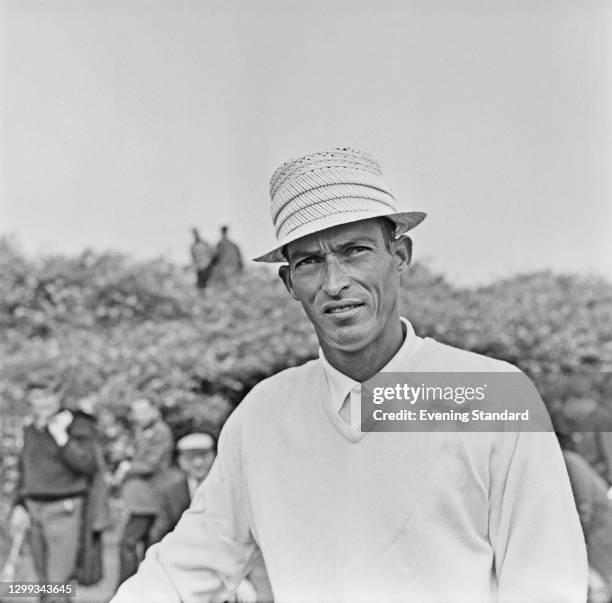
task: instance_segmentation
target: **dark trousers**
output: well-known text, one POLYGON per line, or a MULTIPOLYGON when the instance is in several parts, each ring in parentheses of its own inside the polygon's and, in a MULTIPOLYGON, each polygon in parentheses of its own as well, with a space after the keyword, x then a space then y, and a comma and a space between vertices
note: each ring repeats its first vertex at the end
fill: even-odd
POLYGON ((130 515, 124 530, 120 546, 120 571, 119 584, 123 583, 126 579, 136 573, 139 564, 146 550, 150 543, 149 539, 150 531, 155 519, 155 515, 130 515))
POLYGON ((75 569, 79 544, 79 537, 82 519, 82 500, 79 496, 54 501, 42 502, 27 499, 26 505, 31 518, 30 539, 31 551, 39 582, 68 582, 72 576, 75 569))

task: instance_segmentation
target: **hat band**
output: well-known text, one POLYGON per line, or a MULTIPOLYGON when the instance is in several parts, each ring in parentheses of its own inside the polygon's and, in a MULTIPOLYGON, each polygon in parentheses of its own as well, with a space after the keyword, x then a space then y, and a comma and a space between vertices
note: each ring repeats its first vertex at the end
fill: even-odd
POLYGON ((335 168, 321 169, 302 174, 279 187, 274 194, 271 207, 272 220, 275 224, 280 211, 287 205, 293 202, 295 198, 312 191, 313 198, 323 199, 330 196, 324 192, 319 193, 323 196, 318 197, 317 191, 322 188, 330 186, 347 186, 356 185, 370 187, 383 191, 392 197, 392 192, 389 186, 383 178, 371 173, 359 171, 353 169, 333 167, 335 168))
MULTIPOLYGON (((294 198, 277 213, 275 221, 275 228, 277 236, 284 228, 286 222, 297 212, 302 212, 304 216, 318 217, 325 214, 325 202, 344 199, 358 200, 357 211, 371 209, 373 204, 384 204, 386 211, 397 211, 395 199, 386 191, 368 186, 357 185, 333 184, 309 190, 294 198)), ((346 202, 343 206, 348 212, 353 205, 346 202)))
POLYGON ((310 204, 292 213, 281 223, 277 224, 276 234, 279 241, 285 239, 295 230, 309 223, 315 222, 336 214, 344 214, 348 216, 355 213, 364 214, 364 217, 370 216, 374 217, 392 213, 396 211, 394 205, 387 200, 370 197, 342 195, 344 196, 325 200, 310 204))

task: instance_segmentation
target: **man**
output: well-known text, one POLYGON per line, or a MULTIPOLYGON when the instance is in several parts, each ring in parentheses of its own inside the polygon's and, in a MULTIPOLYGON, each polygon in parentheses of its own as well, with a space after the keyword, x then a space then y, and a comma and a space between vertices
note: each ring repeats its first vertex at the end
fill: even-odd
POLYGON ((243 269, 243 265, 242 256, 239 247, 228 238, 228 226, 222 226, 220 230, 221 236, 216 248, 215 261, 212 271, 211 277, 215 282, 226 283, 230 281, 234 276, 241 273, 243 269))
POLYGON ((90 393, 77 399, 73 412, 76 416, 89 420, 92 432, 90 442, 93 447, 96 460, 96 471, 89 479, 89 485, 87 493, 83 501, 83 515, 79 553, 75 576, 79 585, 90 586, 100 581, 104 576, 103 545, 103 532, 112 527, 112 520, 108 488, 106 480, 107 468, 96 416, 96 408, 99 398, 94 394, 90 393))
POLYGON ((175 471, 171 470, 166 473, 158 488, 159 498, 159 512, 154 527, 156 539, 160 539, 173 529, 182 514, 188 507, 197 489, 208 473, 215 457, 214 448, 214 441, 210 435, 203 433, 192 433, 180 439, 177 443, 176 448, 178 453, 177 462, 180 470, 175 471))
MULTIPOLYGON (((159 488, 160 510, 159 515, 154 527, 156 534, 155 539, 159 540, 174 528, 183 513, 189 506, 197 489, 207 475, 215 457, 214 442, 211 436, 205 433, 191 433, 180 439, 177 443, 179 471, 169 472, 159 488)), ((250 575, 253 579, 253 583, 246 579, 241 582, 237 589, 235 598, 238 603, 249 603, 257 601, 270 601, 272 597, 263 562, 260 562, 250 575)))
POLYGON ((209 243, 202 239, 197 228, 192 228, 192 232, 194 239, 190 249, 193 265, 196 271, 196 286, 201 289, 205 288, 208 282, 215 259, 213 251, 209 243))
POLYGON ((29 538, 32 555, 38 579, 42 583, 54 582, 67 583, 74 577, 79 550, 85 498, 89 488, 90 478, 96 473, 98 466, 93 440, 95 433, 93 424, 82 414, 61 409, 58 393, 43 383, 32 383, 29 389, 28 397, 31 413, 24 430, 23 447, 20 459, 20 477, 17 488, 16 502, 10 518, 10 526, 13 533, 29 528, 29 538))
POLYGON ((589 602, 596 603, 612 601, 612 503, 607 496, 607 483, 587 461, 584 457, 573 449, 575 444, 569 434, 561 432, 557 434, 562 450, 587 547, 589 566, 589 602))
POLYGON ((135 426, 133 459, 121 461, 114 478, 119 483, 123 482, 122 496, 129 514, 120 545, 120 583, 136 572, 140 558, 140 549, 146 550, 152 541, 150 532, 159 510, 157 488, 171 462, 173 446, 173 438, 169 428, 162 420, 158 410, 146 397, 134 401, 131 406, 131 418, 135 426))
POLYGON ((257 545, 261 548, 276 601, 386 601, 443 602, 522 601, 557 603, 585 600, 587 569, 585 547, 560 449, 552 433, 501 432, 497 433, 376 433, 359 430, 360 385, 378 373, 513 371, 507 364, 419 337, 399 312, 400 277, 411 259, 411 241, 403 235, 426 217, 420 212, 399 210, 376 160, 363 152, 341 147, 291 160, 274 172, 270 187, 278 247, 256 260, 287 263, 278 271, 290 294, 301 303, 321 343, 319 358, 263 381, 250 392, 223 427, 216 463, 173 533, 150 550, 137 575, 118 592, 115 601, 211 601, 236 585, 248 570, 257 545))

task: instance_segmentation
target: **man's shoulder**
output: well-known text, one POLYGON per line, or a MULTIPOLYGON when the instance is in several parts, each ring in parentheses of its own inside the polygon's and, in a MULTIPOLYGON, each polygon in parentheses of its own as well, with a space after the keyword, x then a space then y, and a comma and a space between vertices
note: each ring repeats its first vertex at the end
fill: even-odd
POLYGON ((241 416, 256 413, 259 417, 261 413, 277 413, 281 408, 286 409, 289 401, 295 398, 296 392, 310 391, 317 377, 323 370, 319 359, 317 358, 298 366, 287 368, 261 381, 252 388, 232 414, 241 416))
POLYGON ((448 372, 520 372, 520 369, 506 361, 440 342, 431 338, 425 338, 424 343, 421 349, 420 361, 416 370, 448 372))
POLYGON ((70 431, 71 435, 78 435, 88 437, 93 437, 96 433, 97 428, 95 418, 88 414, 78 410, 74 410, 72 411, 68 411, 72 416, 72 420, 69 431, 70 431))
POLYGON ((261 381, 252 388, 230 415, 223 428, 221 438, 240 438, 244 431, 260 435, 262 430, 270 429, 271 424, 277 425, 291 416, 302 393, 311 392, 318 378, 323 375, 323 370, 320 360, 316 358, 301 365, 285 369, 261 381))
POLYGON ((187 477, 185 473, 177 467, 172 466, 168 469, 163 476, 162 480, 160 480, 159 489, 166 493, 170 494, 182 488, 188 487, 187 484, 187 477))
POLYGON ((322 366, 319 358, 308 361, 301 365, 287 368, 259 382, 246 397, 255 397, 275 395, 280 391, 288 389, 294 390, 310 380, 318 371, 322 370, 322 366))

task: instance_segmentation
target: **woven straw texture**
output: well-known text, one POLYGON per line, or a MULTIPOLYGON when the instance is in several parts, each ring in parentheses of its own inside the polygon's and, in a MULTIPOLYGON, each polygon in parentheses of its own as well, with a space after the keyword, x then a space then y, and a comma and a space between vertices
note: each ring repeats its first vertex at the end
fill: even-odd
POLYGON ((278 167, 273 174, 270 181, 270 196, 274 198, 278 189, 283 186, 286 182, 294 179, 301 175, 332 168, 344 168, 348 170, 369 173, 382 178, 381 166, 375 159, 365 152, 347 147, 337 147, 332 149, 307 155, 289 160, 278 167))
POLYGON ((420 222, 426 216, 421 212, 400 212, 390 187, 383 177, 381 167, 377 160, 365 152, 347 147, 338 147, 292 159, 284 163, 274 171, 270 183, 271 213, 279 248, 259 257, 256 261, 283 261, 281 247, 296 238, 340 224, 378 216, 388 216, 395 222, 397 236, 420 222))
POLYGON ((307 155, 284 163, 274 172, 270 184, 270 192, 272 200, 271 212, 277 238, 281 239, 306 222, 335 213, 342 213, 365 210, 374 203, 382 204, 385 211, 394 212, 397 208, 390 188, 382 177, 382 171, 378 162, 365 152, 346 147, 342 147, 307 155))

